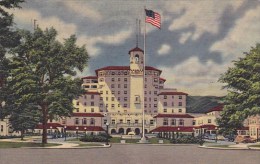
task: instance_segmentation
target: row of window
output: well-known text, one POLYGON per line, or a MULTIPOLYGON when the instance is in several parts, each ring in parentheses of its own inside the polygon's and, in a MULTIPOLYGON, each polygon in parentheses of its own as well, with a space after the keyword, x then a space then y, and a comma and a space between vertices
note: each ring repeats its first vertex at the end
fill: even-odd
MULTIPOLYGON (((168 109, 163 109, 163 112, 166 113, 168 112, 168 109)), ((182 109, 178 109, 178 112, 181 113, 183 112, 182 109)), ((172 109, 172 113, 174 113, 174 109, 172 109)))
MULTIPOLYGON (((177 123, 176 119, 171 119, 170 124, 171 125, 176 126, 177 124, 177 123)), ((180 126, 184 126, 184 121, 185 120, 181 119, 178 121, 178 125, 180 126)), ((163 121, 163 125, 169 125, 169 121, 166 117, 163 121)))
MULTIPOLYGON (((89 121, 90 126, 91 125, 95 125, 95 119, 94 118, 90 118, 89 120, 87 118, 83 118, 82 120, 81 118, 81 123, 82 125, 86 125, 87 123, 89 121), (88 121, 87 121, 87 120, 88 120, 88 121)), ((79 125, 80 123, 80 119, 79 118, 75 118, 75 125, 79 125)))
MULTIPOLYGON (((122 78, 117 78, 117 81, 120 82, 121 80, 122 79, 123 79, 124 82, 127 82, 128 80, 128 78, 122 78)), ((99 81, 102 82, 104 81, 104 78, 99 78, 99 81)), ((116 79, 115 78, 111 78, 111 81, 114 82, 115 82, 116 79)))
MULTIPOLYGON (((115 94, 115 91, 111 91, 111 94, 115 94)), ((126 89, 123 93, 126 94, 127 94, 127 93, 126 89)), ((117 94, 121 94, 121 91, 118 91, 117 94)), ((103 94, 103 91, 100 91, 100 94, 103 94)), ((109 91, 106 91, 106 94, 109 94, 109 91)))
MULTIPOLYGON (((94 102, 90 102, 90 106, 95 106, 95 103, 94 102)), ((76 102, 76 104, 78 107, 80 103, 78 102, 76 102)), ((87 106, 87 102, 84 102, 84 106, 87 106)))
MULTIPOLYGON (((135 119, 134 122, 130 122, 132 121, 128 119, 127 121, 126 119, 126 124, 131 124, 132 123, 136 124, 140 123, 138 119, 135 119)), ((111 122, 112 125, 116 124, 116 120, 114 119, 112 119, 111 122)), ((119 122, 117 123, 123 124, 124 123, 123 119, 119 119, 119 122)), ((150 120, 149 124, 152 125, 154 125, 154 120, 150 120)), ((104 125, 107 121, 108 120, 104 120, 104 125)), ((146 125, 146 121, 145 119, 145 123, 146 125)))
MULTIPOLYGON (((163 102, 163 106, 168 106, 169 104, 167 102, 163 102)), ((183 105, 182 102, 178 102, 178 106, 181 107, 183 105)), ((172 101, 171 106, 174 106, 174 102, 173 103, 172 101)))
MULTIPOLYGON (((175 96, 170 96, 164 95, 164 99, 166 99, 170 97, 171 97, 173 100, 175 96)), ((184 97, 180 95, 179 94, 178 98, 181 99, 184 97)))

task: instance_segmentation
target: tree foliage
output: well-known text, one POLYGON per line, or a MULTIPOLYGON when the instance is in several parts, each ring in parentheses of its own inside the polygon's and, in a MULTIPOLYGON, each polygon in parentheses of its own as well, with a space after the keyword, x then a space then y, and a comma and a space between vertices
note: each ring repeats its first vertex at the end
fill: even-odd
POLYGON ((248 116, 260 114, 260 44, 256 44, 256 46, 251 48, 251 50, 247 53, 245 53, 245 57, 238 60, 234 62, 234 67, 228 69, 226 73, 222 75, 219 81, 225 83, 228 90, 228 94, 225 98, 225 106, 220 118, 218 121, 219 124, 224 130, 229 131, 242 127, 244 121, 248 116))
POLYGON ((47 120, 66 116, 70 116, 74 108, 73 107, 72 100, 78 97, 82 92, 81 86, 82 82, 81 79, 73 78, 76 74, 76 70, 83 71, 84 67, 86 67, 88 59, 88 54, 84 46, 80 47, 76 46, 76 38, 74 34, 62 43, 56 40, 57 32, 56 30, 52 28, 44 30, 44 31, 38 28, 33 32, 25 31, 21 31, 20 35, 22 35, 21 44, 12 50, 12 57, 10 58, 9 69, 9 76, 6 84, 4 88, 6 91, 6 102, 5 106, 12 118, 19 109, 25 109, 21 112, 33 111, 37 119, 38 115, 43 126, 43 135, 42 142, 47 144, 47 120))

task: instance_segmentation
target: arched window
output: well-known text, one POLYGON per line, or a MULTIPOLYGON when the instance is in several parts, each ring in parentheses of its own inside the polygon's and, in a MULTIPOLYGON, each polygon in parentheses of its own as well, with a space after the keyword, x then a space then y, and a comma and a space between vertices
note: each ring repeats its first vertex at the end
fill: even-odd
POLYGON ((135 62, 138 63, 139 61, 139 55, 137 53, 135 56, 135 62))
POLYGON ((90 119, 90 124, 93 125, 95 124, 95 119, 93 118, 90 119))
POLYGON ((168 125, 168 119, 166 117, 163 121, 163 125, 168 125))

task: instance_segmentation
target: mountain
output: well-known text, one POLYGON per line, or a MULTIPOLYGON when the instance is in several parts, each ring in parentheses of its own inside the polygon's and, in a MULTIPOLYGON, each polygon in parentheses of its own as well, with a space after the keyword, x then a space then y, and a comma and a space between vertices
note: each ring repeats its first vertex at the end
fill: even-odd
POLYGON ((222 102, 223 97, 209 96, 188 96, 187 99, 187 113, 205 113, 211 109, 212 108, 217 106, 221 104, 222 102))

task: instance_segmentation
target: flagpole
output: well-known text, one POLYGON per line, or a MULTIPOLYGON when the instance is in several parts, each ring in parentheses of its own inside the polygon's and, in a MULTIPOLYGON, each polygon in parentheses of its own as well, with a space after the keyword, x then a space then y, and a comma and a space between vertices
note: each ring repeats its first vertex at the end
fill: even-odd
MULTIPOLYGON (((140 139, 144 141, 146 140, 145 135, 145 124, 144 126, 145 120, 145 104, 144 102, 145 96, 144 92, 145 88, 145 64, 146 48, 146 24, 145 20, 146 18, 146 14, 144 14, 144 48, 143 63, 143 102, 142 106, 143 104, 142 119, 142 139, 140 139)), ((144 6, 144 11, 146 10, 146 6, 144 6)))

